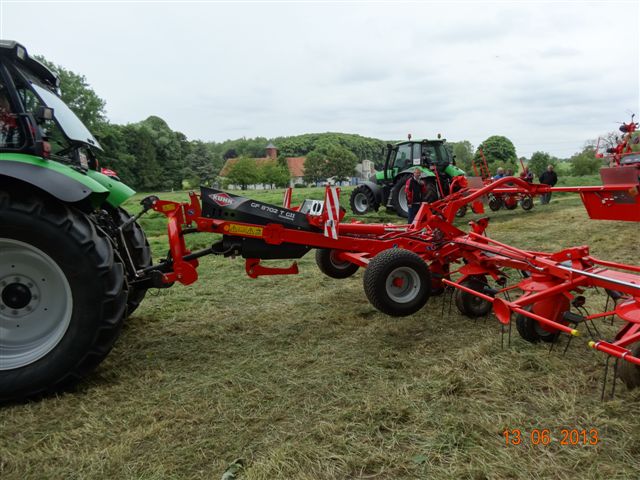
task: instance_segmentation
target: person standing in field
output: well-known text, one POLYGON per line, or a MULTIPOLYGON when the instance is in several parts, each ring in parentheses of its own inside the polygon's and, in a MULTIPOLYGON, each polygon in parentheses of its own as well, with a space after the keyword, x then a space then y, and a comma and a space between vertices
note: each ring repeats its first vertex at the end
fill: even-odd
POLYGON ((405 185, 405 190, 408 208, 408 224, 412 223, 419 209, 423 197, 427 192, 426 184, 421 178, 422 171, 417 167, 413 173, 412 177, 408 179, 405 185))
MULTIPOLYGON (((553 165, 548 165, 546 171, 540 175, 539 179, 541 184, 548 185, 552 187, 557 183, 558 179, 557 175, 554 169, 553 165)), ((541 199, 541 204, 549 204, 552 192, 542 194, 541 199)))
POLYGON ((521 179, 529 183, 533 183, 534 176, 532 172, 530 171, 528 166, 524 166, 523 170, 520 174, 520 179, 521 179))
POLYGON ((506 176, 505 175, 504 168, 500 167, 498 167, 498 168, 495 175, 492 178, 494 181, 502 178, 506 176))

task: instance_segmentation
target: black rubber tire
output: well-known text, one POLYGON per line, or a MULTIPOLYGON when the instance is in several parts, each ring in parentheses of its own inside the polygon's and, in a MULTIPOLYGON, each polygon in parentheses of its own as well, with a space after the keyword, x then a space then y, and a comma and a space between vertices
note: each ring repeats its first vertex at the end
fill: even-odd
POLYGON ((410 174, 401 174, 397 179, 393 186, 390 194, 391 198, 391 203, 395 210, 397 215, 404 218, 408 218, 408 204, 406 211, 402 206, 399 201, 400 195, 405 195, 406 199, 406 194, 404 191, 405 185, 407 181, 411 176, 410 174))
POLYGON ((455 215, 456 217, 461 218, 465 216, 467 212, 467 205, 463 205, 463 206, 459 208, 455 215))
POLYGON ((438 191, 437 185, 436 184, 436 180, 431 177, 431 180, 425 180, 426 186, 426 193, 423 199, 423 202, 432 203, 436 201, 440 198, 438 191))
POLYGON ((528 211, 532 209, 534 205, 533 198, 530 196, 526 196, 524 197, 523 197, 520 203, 523 210, 528 211))
POLYGON ((68 326, 61 339, 46 355, 26 365, 9 370, 0 370, 0 401, 25 399, 63 390, 76 384, 98 366, 111 350, 120 333, 126 311, 127 291, 123 264, 117 261, 109 238, 91 222, 85 214, 61 204, 51 197, 37 195, 31 192, 0 191, 0 237, 24 242, 42 251, 60 267, 70 286, 72 297, 72 311, 68 326))
MULTIPOLYGON (((516 320, 516 328, 521 337, 525 340, 531 343, 536 343, 540 341, 543 341, 547 343, 553 343, 557 341, 559 332, 547 332, 543 330, 541 326, 539 326, 538 322, 531 318, 518 313, 516 320)), ((529 311, 531 307, 527 307, 526 310, 529 311)))
POLYGON ((372 190, 366 185, 358 185, 352 192, 350 198, 350 206, 353 213, 357 215, 363 215, 373 210, 377 210, 378 207, 376 203, 375 196, 372 190), (363 195, 366 197, 367 204, 367 208, 364 210, 358 210, 357 205, 356 198, 363 195))
MULTIPOLYGON (((133 263, 136 270, 142 269, 152 265, 152 259, 151 250, 145 234, 138 222, 134 222, 123 230, 124 238, 133 263)), ((133 285, 129 287, 127 302, 127 315, 131 315, 138 307, 144 298, 147 290, 148 289, 133 285)), ((118 227, 127 221, 131 218, 127 211, 122 208, 112 209, 112 216, 115 222, 118 227)), ((121 256, 125 262, 128 261, 125 256, 127 252, 121 251, 121 256)), ((121 239, 117 239, 118 244, 121 239)))
POLYGON ((502 205, 502 200, 492 195, 490 195, 488 204, 490 209, 493 211, 498 211, 501 209, 502 205))
POLYGON ((330 249, 316 249, 315 259, 318 266, 322 273, 334 279, 342 279, 350 277, 355 274, 359 267, 359 266, 350 262, 336 262, 333 254, 334 250, 330 249))
POLYGON ((398 317, 411 315, 422 309, 429 299, 431 288, 431 276, 427 264, 416 254, 410 251, 402 249, 389 249, 381 252, 372 259, 366 269, 363 277, 364 291, 371 304, 381 312, 391 316, 398 317), (397 301, 390 296, 386 284, 391 274, 400 267, 415 277, 417 290, 412 298, 404 302, 397 301))
MULTIPOLYGON (((471 318, 481 317, 487 315, 492 309, 492 303, 486 300, 480 298, 457 288, 454 294, 455 304, 460 313, 471 318)), ((470 277, 460 284, 476 291, 482 292, 486 284, 486 277, 470 277)))
MULTIPOLYGON (((623 382, 629 390, 640 386, 640 366, 636 365, 624 360, 620 360, 618 366, 618 374, 623 382)), ((630 345, 631 354, 636 357, 640 357, 640 342, 630 345)))

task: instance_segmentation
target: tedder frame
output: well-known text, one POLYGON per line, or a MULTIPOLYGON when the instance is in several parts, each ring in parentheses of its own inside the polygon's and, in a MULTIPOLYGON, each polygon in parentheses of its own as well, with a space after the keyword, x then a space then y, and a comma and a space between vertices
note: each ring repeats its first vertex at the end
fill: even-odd
POLYGON ((430 297, 449 287, 455 291, 455 303, 461 313, 473 317, 487 314, 492 309, 500 323, 510 325, 514 315, 518 332, 525 340, 554 342, 562 332, 576 337, 583 326, 592 334, 591 347, 623 361, 619 375, 629 387, 640 384, 640 267, 597 259, 590 255, 588 246, 578 246, 551 253, 523 250, 496 241, 486 235, 488 217, 469 222, 470 229, 467 233, 454 225, 455 214, 461 207, 471 204, 475 211, 482 211, 488 195, 527 191, 531 196, 549 191, 578 192, 591 218, 633 221, 640 221, 640 199, 635 168, 618 167, 602 170, 603 186, 553 187, 530 183, 515 177, 505 177, 478 189, 463 188, 444 199, 430 204, 424 202, 412 225, 365 224, 358 221, 342 222, 345 213, 338 203, 339 189, 327 187, 324 201, 306 200, 301 206, 290 208, 290 190, 282 207, 267 204, 202 186, 201 195, 191 192, 189 202, 182 203, 146 197, 143 212, 153 209, 167 217, 170 254, 166 260, 139 271, 140 280, 161 288, 177 282, 188 285, 197 280, 198 258, 210 254, 245 257, 246 272, 251 277, 298 273, 297 263, 285 268, 264 266, 260 260, 300 258, 311 249, 316 249, 316 260, 323 273, 335 278, 347 278, 360 267, 366 268, 363 278, 365 292, 372 305, 382 312, 394 316, 410 315, 420 310, 430 297), (586 300, 581 294, 588 288, 603 288, 613 301, 613 306, 590 316, 582 307, 586 300), (613 339, 608 341, 593 336, 593 320, 612 316, 622 319, 622 325, 613 339), (186 246, 185 235, 197 232, 221 234, 223 238, 206 249, 192 253, 186 246))

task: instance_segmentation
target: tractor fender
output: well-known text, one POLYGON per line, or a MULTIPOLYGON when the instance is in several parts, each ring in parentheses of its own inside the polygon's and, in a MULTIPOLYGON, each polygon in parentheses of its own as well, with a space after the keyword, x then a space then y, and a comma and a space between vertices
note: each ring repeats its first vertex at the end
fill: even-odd
POLYGON ((76 203, 89 199, 92 206, 97 207, 106 201, 116 207, 135 192, 125 185, 97 172, 90 171, 90 173, 82 172, 61 163, 26 154, 8 154, 0 154, 0 178, 4 177, 21 181, 48 193, 57 199, 65 203, 76 203))
POLYGON ((453 177, 460 176, 464 176, 466 172, 456 166, 451 164, 450 164, 444 169, 445 173, 446 173, 453 178, 453 177))
POLYGON ((412 175, 416 168, 422 171, 421 179, 427 179, 427 177, 435 177, 435 174, 428 167, 422 166, 415 166, 404 170, 399 173, 394 179, 394 185, 398 180, 399 178, 405 175, 412 175))
POLYGON ((382 187, 379 185, 373 182, 369 181, 365 181, 358 184, 360 185, 358 186, 363 185, 367 187, 371 190, 373 194, 377 204, 380 205, 383 203, 383 194, 382 187))

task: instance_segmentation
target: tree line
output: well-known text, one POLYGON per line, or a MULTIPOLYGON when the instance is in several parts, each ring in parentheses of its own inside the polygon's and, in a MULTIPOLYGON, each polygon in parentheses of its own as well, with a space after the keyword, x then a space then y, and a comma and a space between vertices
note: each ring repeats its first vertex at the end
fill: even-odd
MULTIPOLYGON (((183 133, 172 130, 164 120, 156 116, 151 116, 140 122, 120 125, 109 122, 105 110, 106 102, 92 90, 85 77, 39 57, 37 58, 60 76, 62 98, 99 140, 104 150, 99 156, 101 166, 115 170, 123 181, 134 188, 145 191, 181 189, 186 181, 191 185, 215 183, 225 162, 232 158, 238 158, 228 175, 228 182, 243 186, 256 183, 275 186, 285 186, 289 181, 289 173, 286 167, 286 157, 306 156, 304 181, 314 183, 327 178, 343 180, 353 176, 356 164, 365 159, 373 161, 377 170, 382 169, 386 154, 386 142, 379 139, 337 132, 315 133, 292 136, 243 138, 218 142, 206 142, 188 139, 183 133), (280 151, 276 162, 262 162, 259 169, 251 158, 265 157, 265 146, 272 141, 280 151)), ((518 172, 519 161, 513 144, 507 137, 495 135, 488 138, 476 148, 467 140, 447 144, 458 165, 469 174, 473 174, 472 162, 479 164, 481 147, 492 173, 499 167, 509 168, 518 172)), ((595 158, 595 141, 585 143, 584 148, 568 159, 558 159, 545 152, 535 152, 530 159, 523 159, 537 175, 548 165, 566 161, 571 163, 571 172, 576 175, 596 173, 603 161, 595 158)))

